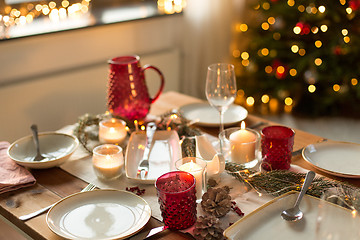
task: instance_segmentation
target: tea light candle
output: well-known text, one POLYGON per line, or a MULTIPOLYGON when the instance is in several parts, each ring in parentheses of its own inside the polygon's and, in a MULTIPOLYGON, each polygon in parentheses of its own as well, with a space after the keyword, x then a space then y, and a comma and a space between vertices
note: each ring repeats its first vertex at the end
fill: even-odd
POLYGON ((121 144, 125 139, 127 135, 126 123, 123 121, 119 119, 112 118, 110 119, 104 120, 99 123, 99 139, 101 143, 111 143, 115 144, 116 143, 121 144))
POLYGON ((183 164, 184 160, 185 159, 179 160, 178 159, 177 165, 178 163, 177 169, 181 171, 184 171, 190 173, 194 176, 196 183, 195 187, 196 191, 196 196, 198 200, 202 198, 203 188, 205 180, 204 172, 206 167, 206 163, 205 161, 198 158, 192 158, 194 159, 188 158, 192 160, 183 164))
POLYGON ((122 169, 124 164, 124 160, 122 150, 123 149, 119 146, 111 144, 104 144, 106 145, 101 145, 94 148, 92 160, 93 164, 93 168, 97 176, 102 179, 111 180, 118 178, 122 173, 122 169))
POLYGON ((229 137, 231 150, 231 160, 236 163, 240 164, 249 162, 254 160, 255 158, 256 136, 253 132, 250 131, 245 129, 245 124, 243 121, 241 124, 241 129, 235 132, 231 133, 229 137))

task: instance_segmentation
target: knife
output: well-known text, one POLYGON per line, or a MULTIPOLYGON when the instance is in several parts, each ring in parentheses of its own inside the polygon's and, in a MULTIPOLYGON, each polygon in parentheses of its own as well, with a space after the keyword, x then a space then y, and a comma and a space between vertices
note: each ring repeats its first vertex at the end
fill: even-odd
POLYGON ((149 168, 149 161, 150 149, 153 143, 153 139, 156 129, 156 125, 154 122, 150 122, 147 124, 146 131, 146 142, 143 157, 138 166, 138 174, 140 174, 140 178, 143 179, 144 179, 148 172, 149 168))

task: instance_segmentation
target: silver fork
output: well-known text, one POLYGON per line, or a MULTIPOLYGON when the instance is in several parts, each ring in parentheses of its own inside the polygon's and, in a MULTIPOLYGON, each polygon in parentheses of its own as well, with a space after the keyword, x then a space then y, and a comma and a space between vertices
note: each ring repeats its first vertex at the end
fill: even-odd
POLYGON ((149 160, 150 150, 152 145, 153 139, 156 129, 157 128, 155 123, 154 122, 150 122, 147 124, 146 133, 146 142, 143 157, 139 165, 138 164, 138 169, 137 174, 140 175, 140 179, 144 179, 147 174, 149 170, 149 163, 148 158, 149 160))
MULTIPOLYGON (((32 213, 25 215, 19 217, 20 220, 25 221, 37 216, 47 211, 53 206, 55 205, 55 203, 53 204, 48 206, 32 213)), ((83 192, 91 191, 96 188, 96 185, 89 183, 85 188, 80 191, 83 192)))

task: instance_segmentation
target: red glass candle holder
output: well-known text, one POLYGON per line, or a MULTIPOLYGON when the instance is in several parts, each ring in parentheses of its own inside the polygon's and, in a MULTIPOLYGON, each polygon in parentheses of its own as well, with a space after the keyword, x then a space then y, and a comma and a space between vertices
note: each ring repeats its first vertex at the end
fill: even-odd
POLYGON ((164 224, 171 229, 185 229, 191 227, 195 223, 196 219, 196 207, 195 180, 194 176, 187 172, 181 171, 175 171, 173 172, 169 172, 159 177, 156 181, 155 186, 157 190, 158 199, 163 220, 164 224))
POLYGON ((262 129, 261 134, 262 163, 261 165, 263 169, 267 171, 274 170, 288 170, 290 167, 295 133, 292 129, 284 126, 269 126, 262 129))

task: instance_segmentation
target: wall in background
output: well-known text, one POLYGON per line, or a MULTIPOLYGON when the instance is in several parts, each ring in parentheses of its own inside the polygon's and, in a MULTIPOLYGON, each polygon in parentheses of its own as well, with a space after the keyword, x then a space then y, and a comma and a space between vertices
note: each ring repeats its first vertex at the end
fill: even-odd
MULTIPOLYGON (((165 90, 179 90, 180 82, 180 55, 178 37, 182 15, 176 15, 96 27, 18 39, 0 42, 0 105, 1 124, 0 129, 0 139, 12 142, 18 138, 30 134, 30 124, 37 123, 40 131, 51 131, 76 122, 78 117, 86 113, 97 114, 106 111, 106 89, 108 70, 107 60, 113 57, 130 54, 136 54, 140 56, 142 65, 149 64, 156 66, 162 71, 165 77, 165 90)), ((149 70, 146 75, 150 93, 153 94, 158 90, 159 82, 157 75, 149 70)))

